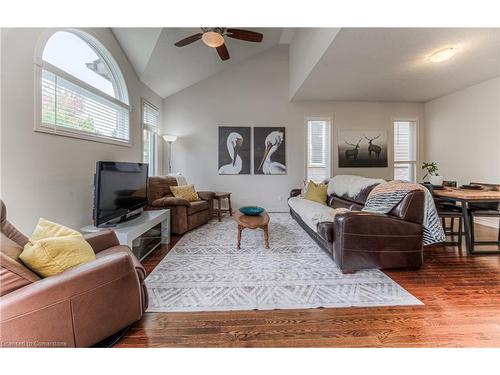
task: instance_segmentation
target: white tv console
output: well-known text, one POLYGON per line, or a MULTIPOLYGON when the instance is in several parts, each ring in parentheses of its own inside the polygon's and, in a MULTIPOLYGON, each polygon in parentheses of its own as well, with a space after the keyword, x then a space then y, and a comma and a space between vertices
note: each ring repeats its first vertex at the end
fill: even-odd
POLYGON ((170 243, 170 209, 161 210, 142 211, 140 215, 132 220, 119 223, 112 227, 106 228, 100 228, 90 225, 81 228, 81 232, 86 233, 93 233, 109 229, 114 231, 120 243, 120 244, 129 246, 136 257, 140 260, 144 259, 148 254, 160 245, 170 243))

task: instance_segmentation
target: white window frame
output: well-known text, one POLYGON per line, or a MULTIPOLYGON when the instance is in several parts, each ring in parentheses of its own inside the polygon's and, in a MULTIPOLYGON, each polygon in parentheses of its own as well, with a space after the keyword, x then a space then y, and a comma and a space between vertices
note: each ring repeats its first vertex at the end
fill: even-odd
POLYGON ((419 160, 420 155, 419 150, 419 122, 418 118, 408 118, 396 117, 392 119, 391 126, 391 134, 392 160, 392 167, 393 179, 396 177, 394 172, 397 164, 409 164, 414 166, 415 176, 415 183, 419 180, 420 175, 417 167, 419 164, 419 160), (415 138, 415 160, 401 161, 395 161, 395 151, 394 146, 395 142, 394 137, 394 128, 395 122, 414 122, 415 124, 414 134, 415 138))
POLYGON ((329 139, 330 143, 328 148, 329 156, 329 162, 325 161, 325 168, 330 170, 327 171, 328 176, 326 178, 331 177, 333 172, 333 142, 332 138, 333 132, 333 116, 307 116, 304 120, 304 137, 305 141, 304 143, 305 147, 304 176, 304 180, 308 180, 308 167, 321 167, 324 165, 316 164, 309 164, 309 128, 308 123, 311 121, 323 121, 328 122, 330 126, 329 133, 329 139))
POLYGON ((144 131, 148 131, 153 133, 153 155, 154 165, 149 164, 148 172, 150 176, 154 176, 158 175, 159 169, 159 144, 158 137, 159 139, 158 133, 160 124, 158 124, 158 128, 156 132, 148 129, 145 127, 144 118, 144 109, 146 105, 151 107, 157 111, 158 111, 158 118, 160 123, 160 117, 161 113, 159 109, 148 101, 142 97, 141 102, 141 154, 143 153, 144 147, 144 131))
POLYGON ((40 132, 98 142, 130 147, 132 147, 132 135, 130 123, 131 109, 126 82, 116 61, 104 45, 98 41, 91 31, 74 29, 53 29, 46 32, 40 39, 36 49, 34 66, 35 86, 35 112, 34 131, 40 132), (127 110, 129 114, 128 123, 128 129, 129 139, 125 140, 87 132, 76 129, 68 128, 51 124, 46 124, 42 122, 42 77, 44 69, 70 82, 127 110), (112 84, 120 99, 115 98, 70 74, 43 60, 42 56, 46 44, 52 35, 59 31, 71 32, 88 44, 95 51, 97 55, 103 58, 109 68, 114 79, 112 84), (119 82, 118 86, 114 83, 119 82))

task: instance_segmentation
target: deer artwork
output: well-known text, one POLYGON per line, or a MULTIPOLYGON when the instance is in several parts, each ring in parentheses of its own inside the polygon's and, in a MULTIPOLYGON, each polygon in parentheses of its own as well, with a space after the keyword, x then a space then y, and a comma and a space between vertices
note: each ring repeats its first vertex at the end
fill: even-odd
POLYGON ((351 149, 347 149, 345 152, 345 156, 346 160, 349 160, 352 156, 353 160, 357 160, 357 158, 359 150, 359 145, 362 139, 361 137, 357 143, 358 144, 353 144, 346 141, 344 142, 347 144, 351 146, 353 146, 355 147, 351 149))
POLYGON ((372 143, 374 140, 380 137, 380 135, 379 135, 373 138, 369 138, 365 136, 363 137, 365 138, 369 141, 368 150, 369 156, 371 159, 372 155, 372 151, 375 154, 377 159, 380 159, 381 147, 372 143))

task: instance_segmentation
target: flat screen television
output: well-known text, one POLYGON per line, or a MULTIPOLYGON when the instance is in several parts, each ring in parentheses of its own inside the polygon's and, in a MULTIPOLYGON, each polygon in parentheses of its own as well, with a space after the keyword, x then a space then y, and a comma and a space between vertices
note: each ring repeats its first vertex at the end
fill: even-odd
POLYGON ((113 223, 127 220, 130 213, 143 207, 147 204, 147 192, 148 164, 142 163, 98 161, 96 164, 93 217, 95 226, 104 226, 108 223, 118 218, 121 219, 113 223))

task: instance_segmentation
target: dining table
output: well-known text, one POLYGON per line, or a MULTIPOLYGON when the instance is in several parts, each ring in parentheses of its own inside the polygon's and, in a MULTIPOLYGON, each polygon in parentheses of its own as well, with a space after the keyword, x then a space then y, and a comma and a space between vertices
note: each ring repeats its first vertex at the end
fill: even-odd
POLYGON ((442 189, 434 189, 432 194, 436 197, 460 204, 462 217, 464 225, 465 242, 468 255, 491 254, 500 254, 500 250, 491 250, 493 251, 485 250, 480 251, 474 249, 474 244, 471 233, 471 220, 468 213, 470 203, 482 203, 493 202, 500 203, 500 191, 492 190, 476 190, 451 187, 447 187, 442 189))

